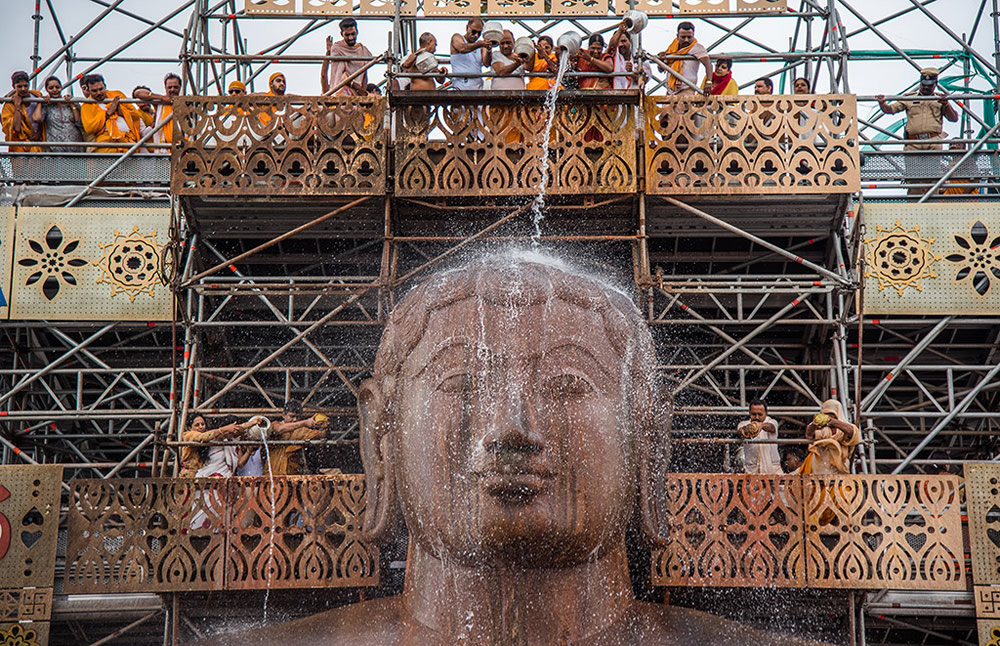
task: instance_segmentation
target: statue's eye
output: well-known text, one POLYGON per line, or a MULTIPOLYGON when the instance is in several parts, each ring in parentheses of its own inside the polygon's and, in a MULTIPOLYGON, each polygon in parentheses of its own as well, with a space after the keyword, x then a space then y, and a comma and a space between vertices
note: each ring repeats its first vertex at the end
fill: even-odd
POLYGON ((553 399, 560 399, 577 398, 592 393, 594 389, 590 382, 584 377, 576 374, 568 373, 555 376, 549 379, 545 382, 545 386, 548 396, 553 399))
POLYGON ((448 376, 439 383, 437 389, 443 392, 452 393, 469 393, 477 390, 477 380, 475 376, 467 373, 461 373, 448 376))

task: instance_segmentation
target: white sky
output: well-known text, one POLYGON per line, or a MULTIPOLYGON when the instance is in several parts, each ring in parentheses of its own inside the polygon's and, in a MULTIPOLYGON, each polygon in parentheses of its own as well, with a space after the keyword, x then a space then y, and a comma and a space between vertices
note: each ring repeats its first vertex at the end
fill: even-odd
MULTIPOLYGON (((14 70, 31 70, 34 0, 3 0, 6 24, 0 50, 1 88, 14 70)), ((897 93, 917 78, 906 62, 884 61, 853 61, 849 73, 852 92, 860 94, 897 93)), ((902 49, 952 50, 959 49, 947 34, 916 10, 879 28, 902 49)), ((114 12, 73 46, 76 55, 82 58, 101 58, 141 33, 148 25, 114 12)), ((104 74, 110 87, 128 92, 138 83, 160 90, 164 73, 180 70, 177 62, 140 63, 108 62, 96 70, 104 74)), ((262 50, 302 29, 309 19, 254 19, 240 19, 239 26, 251 52, 262 50)), ((49 0, 67 39, 100 14, 111 0, 49 0)), ((958 34, 968 34, 972 29, 983 0, 936 0, 927 7, 958 34)), ((762 18, 751 23, 740 32, 779 51, 787 51, 796 21, 790 18, 762 18)), ((291 94, 316 94, 319 90, 319 64, 283 64, 265 71, 255 90, 266 91, 266 76, 278 68, 286 73, 291 94)), ((120 57, 177 59, 182 39, 158 30, 126 49, 120 57)), ((653 17, 642 35, 644 48, 654 52, 664 50, 674 35, 678 18, 653 17)), ((182 4, 181 0, 126 0, 120 8, 156 22, 182 4)), ((359 40, 375 53, 386 50, 391 19, 361 20, 359 40)), ((322 55, 327 33, 339 38, 335 21, 302 38, 284 53, 322 55)), ((848 0, 871 21, 912 6, 909 0, 848 0)), ((451 33, 462 30, 462 21, 420 20, 417 31, 430 31, 438 37, 438 54, 446 54, 451 33)), ((43 19, 40 26, 40 54, 44 62, 61 45, 54 22, 42 0, 43 19)), ((993 59, 993 25, 989 13, 990 0, 972 46, 992 63, 993 59)), ((733 75, 741 84, 779 68, 777 63, 737 63, 733 75)), ((870 32, 850 39, 852 51, 890 49, 877 35, 870 32)), ((719 39, 724 31, 696 19, 696 37, 707 46, 719 39)), ((712 53, 761 51, 747 42, 731 36, 712 53)), ((186 29, 190 9, 164 24, 179 33, 186 29)), ((841 17, 848 32, 863 25, 841 4, 841 17)), ((593 30, 614 24, 612 20, 588 20, 584 25, 593 30)), ((825 23, 813 20, 813 43, 819 43, 825 23)), ((212 43, 221 46, 220 21, 212 22, 212 43)), ((575 28, 568 23, 555 26, 549 33, 556 35, 575 28)), ((73 74, 84 71, 94 63, 79 61, 73 65, 73 74)), ((825 71, 820 77, 817 90, 823 92, 830 88, 825 71)), ((384 69, 375 68, 368 80, 377 81, 383 77, 384 69)), ((731 18, 717 21, 730 28, 743 20, 731 18)), ((56 72, 65 82, 67 75, 65 65, 56 72)), ((980 79, 972 84, 983 89, 990 84, 980 79)), ((514 26, 515 36, 526 35, 523 29, 514 26)), ((798 6, 798 0, 790 0, 789 5, 798 6)))

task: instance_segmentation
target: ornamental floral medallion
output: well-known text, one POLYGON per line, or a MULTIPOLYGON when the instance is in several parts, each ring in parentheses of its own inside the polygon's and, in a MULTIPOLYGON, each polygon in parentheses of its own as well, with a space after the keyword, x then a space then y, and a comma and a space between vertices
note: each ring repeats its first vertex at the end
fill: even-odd
POLYGON ((1000 280, 1000 236, 992 236, 986 225, 978 219, 971 227, 968 236, 954 235, 955 242, 961 249, 958 253, 949 254, 945 259, 958 265, 958 270, 955 276, 955 281, 970 283, 975 291, 982 297, 990 290, 992 279, 1000 280))
POLYGON ((164 245, 157 243, 157 231, 145 235, 141 234, 138 226, 133 226, 132 231, 126 236, 115 230, 113 243, 99 243, 103 254, 102 258, 94 263, 101 271, 101 276, 97 278, 96 282, 110 285, 112 298, 121 293, 126 294, 132 303, 139 294, 146 293, 151 297, 155 297, 154 289, 158 284, 162 285, 161 274, 161 251, 164 245))
POLYGON ((867 248, 865 277, 877 278, 879 291, 892 286, 901 297, 907 288, 911 287, 919 291, 923 291, 923 280, 938 277, 932 268, 933 263, 942 259, 931 252, 931 245, 935 242, 935 238, 923 238, 920 233, 920 224, 906 230, 898 219, 894 227, 884 228, 880 225, 876 225, 877 235, 875 239, 865 239, 867 248))

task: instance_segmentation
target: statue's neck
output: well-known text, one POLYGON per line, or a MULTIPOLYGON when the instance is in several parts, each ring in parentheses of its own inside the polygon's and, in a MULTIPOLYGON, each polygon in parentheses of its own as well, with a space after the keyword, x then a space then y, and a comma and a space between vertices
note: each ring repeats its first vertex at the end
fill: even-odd
POLYGON ((571 567, 551 569, 528 569, 488 564, 482 567, 472 567, 444 561, 411 541, 408 559, 404 597, 409 621, 416 632, 433 635, 436 643, 457 643, 481 646, 497 644, 524 646, 574 644, 605 629, 625 614, 633 600, 624 544, 618 546, 599 560, 571 567))

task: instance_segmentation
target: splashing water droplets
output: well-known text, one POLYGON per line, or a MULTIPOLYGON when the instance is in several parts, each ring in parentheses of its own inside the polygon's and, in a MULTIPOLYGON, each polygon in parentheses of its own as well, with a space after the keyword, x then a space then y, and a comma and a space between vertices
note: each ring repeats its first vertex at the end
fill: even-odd
POLYGON ((541 144, 541 167, 539 181, 536 187, 538 192, 532 204, 532 212, 534 228, 534 233, 532 237, 533 244, 537 246, 541 237, 540 223, 544 216, 542 211, 545 205, 545 197, 549 176, 549 168, 550 164, 549 151, 550 137, 556 111, 556 101, 564 74, 568 67, 568 53, 564 51, 560 56, 558 72, 554 83, 547 93, 545 107, 547 114, 547 119, 541 144))

